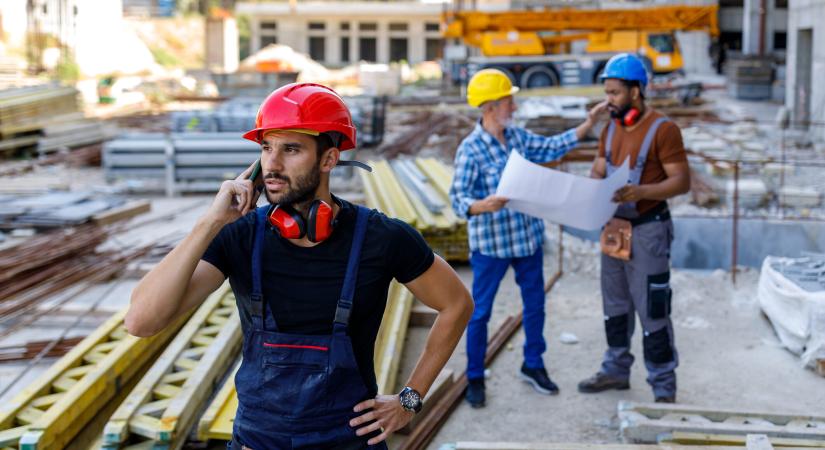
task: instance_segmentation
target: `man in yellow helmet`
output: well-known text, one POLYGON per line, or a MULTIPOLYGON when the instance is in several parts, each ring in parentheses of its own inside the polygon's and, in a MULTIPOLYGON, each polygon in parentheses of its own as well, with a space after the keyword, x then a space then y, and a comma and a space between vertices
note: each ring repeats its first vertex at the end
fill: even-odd
POLYGON ((475 408, 484 406, 486 397, 484 383, 484 360, 487 344, 487 324, 490 319, 493 301, 501 281, 509 266, 513 266, 523 301, 523 322, 525 331, 524 360, 519 376, 541 394, 558 394, 558 388, 547 375, 542 357, 546 347, 543 335, 544 317, 543 243, 544 225, 543 220, 503 208, 509 199, 494 195, 502 173, 511 151, 515 151, 533 162, 542 163, 559 159, 583 138, 606 107, 604 102, 590 110, 586 120, 577 127, 555 136, 544 137, 512 125, 512 117, 517 108, 513 96, 518 90, 504 72, 494 69, 484 69, 474 75, 468 85, 467 101, 470 105, 481 109, 482 117, 473 130, 460 144, 455 159, 455 173, 450 192, 452 206, 459 216, 467 218, 473 282, 474 313, 468 326, 466 339, 468 360, 467 376, 469 384, 465 399, 475 408))

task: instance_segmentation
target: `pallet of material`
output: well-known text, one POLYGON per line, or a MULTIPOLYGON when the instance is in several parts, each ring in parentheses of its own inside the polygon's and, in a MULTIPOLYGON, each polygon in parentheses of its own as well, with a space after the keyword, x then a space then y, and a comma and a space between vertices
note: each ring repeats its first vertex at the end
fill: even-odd
POLYGON ((124 135, 103 145, 102 164, 107 181, 128 180, 146 180, 145 190, 166 190, 168 194, 178 191, 194 192, 199 191, 216 191, 224 180, 235 177, 261 156, 258 144, 242 139, 239 133, 174 133, 167 135, 155 133, 124 135))
POLYGON ((43 128, 45 123, 52 121, 55 116, 66 114, 75 114, 81 111, 79 93, 75 88, 61 86, 53 84, 7 89, 0 92, 0 137, 6 138, 13 134, 39 130, 43 128))
POLYGON ((417 229, 437 254, 450 261, 467 261, 469 255, 466 222, 455 215, 449 201, 449 185, 452 178, 452 171, 442 163, 432 158, 419 158, 414 160, 397 160, 392 163, 385 160, 375 160, 368 163, 374 168, 372 173, 364 172, 360 174, 368 207, 380 210, 389 216, 404 221, 417 229))
POLYGON ((126 309, 112 317, 52 366, 35 381, 23 389, 8 403, 0 406, 0 448, 9 447, 25 450, 46 449, 61 449, 77 435, 84 427, 117 393, 119 386, 126 385, 138 372, 143 364, 148 361, 169 341, 189 317, 184 315, 164 331, 150 338, 138 338, 127 333, 123 321, 126 314, 126 309))
POLYGON ((54 192, 36 196, 20 197, 13 199, 0 206, 0 227, 7 229, 12 228, 35 227, 56 227, 75 226, 88 222, 101 215, 116 208, 121 208, 126 203, 125 199, 117 197, 96 197, 90 192, 54 192))
POLYGON ((134 449, 147 447, 177 449, 183 446, 190 428, 211 394, 214 387, 240 352, 241 338, 240 321, 230 286, 226 283, 200 306, 109 420, 104 429, 102 441, 102 449, 134 449))
POLYGON ((622 401, 618 405, 621 435, 627 442, 655 443, 663 436, 677 432, 682 432, 737 435, 743 436, 749 434, 763 434, 769 437, 816 440, 825 441, 825 415, 746 411, 731 409, 713 409, 695 406, 637 403, 622 401))

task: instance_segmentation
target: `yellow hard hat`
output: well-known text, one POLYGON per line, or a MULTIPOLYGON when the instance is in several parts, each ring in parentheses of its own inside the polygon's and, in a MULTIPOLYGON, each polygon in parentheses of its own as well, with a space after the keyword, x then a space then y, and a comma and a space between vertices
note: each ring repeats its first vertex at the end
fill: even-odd
POLYGON ((467 92, 467 101, 470 106, 477 107, 488 101, 493 101, 514 94, 519 91, 519 87, 513 87, 510 78, 503 72, 497 69, 483 69, 475 74, 469 81, 467 92))

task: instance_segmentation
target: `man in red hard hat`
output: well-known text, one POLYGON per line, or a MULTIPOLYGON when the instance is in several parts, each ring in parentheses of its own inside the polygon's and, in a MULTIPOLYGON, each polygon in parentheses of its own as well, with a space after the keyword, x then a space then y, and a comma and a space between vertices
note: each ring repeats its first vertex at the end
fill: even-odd
POLYGON ((235 379, 239 403, 234 425, 231 449, 384 449, 387 436, 405 425, 421 407, 421 401, 453 351, 472 312, 472 301, 464 285, 446 262, 433 254, 418 232, 406 224, 334 196, 329 189, 329 173, 339 162, 340 152, 356 147, 356 137, 350 114, 342 99, 326 86, 304 83, 287 85, 273 92, 261 105, 255 127, 243 136, 260 144, 263 191, 270 205, 255 209, 259 187, 247 179, 253 172, 254 164, 234 180, 224 181, 210 209, 202 216, 188 236, 147 275, 133 291, 131 305, 125 320, 129 333, 139 336, 153 335, 205 299, 228 278, 237 300, 244 336, 242 364, 235 379), (416 297, 439 312, 425 348, 404 389, 397 395, 378 395, 373 365, 374 344, 387 300, 388 287, 393 278, 404 284, 416 297))

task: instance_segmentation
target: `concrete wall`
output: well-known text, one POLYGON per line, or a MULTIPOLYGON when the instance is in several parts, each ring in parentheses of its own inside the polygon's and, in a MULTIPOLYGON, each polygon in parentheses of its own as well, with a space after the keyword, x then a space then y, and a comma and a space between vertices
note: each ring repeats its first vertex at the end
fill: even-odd
MULTIPOLYGON (((822 82, 825 71, 825 0, 790 0, 789 7, 789 21, 787 63, 786 105, 791 112, 793 121, 805 119, 799 110, 803 106, 810 112, 809 119, 815 122, 825 122, 825 86, 822 82), (812 59, 807 61, 807 53, 799 41, 801 31, 810 30, 812 34, 810 54, 812 59), (805 74, 806 70, 810 75, 810 92, 804 92, 808 89, 802 83, 805 74), (809 101, 807 105, 800 104, 805 101, 809 101)), ((825 139, 825 125, 814 125, 810 129, 814 138, 825 139)))
POLYGON ((393 37, 407 39, 407 61, 414 64, 425 60, 427 39, 442 39, 438 29, 427 30, 427 24, 437 25, 440 21, 441 5, 414 1, 389 2, 318 1, 298 3, 293 11, 287 3, 251 3, 241 2, 236 5, 236 14, 249 16, 251 31, 251 53, 260 50, 264 36, 274 36, 279 44, 287 45, 299 52, 309 54, 309 37, 324 37, 325 58, 319 62, 331 65, 343 65, 363 59, 359 52, 359 38, 376 38, 377 62, 385 63, 390 62, 390 42, 393 37), (349 38, 349 61, 342 61, 342 40, 345 36, 349 38), (359 23, 376 23, 377 30, 359 30, 359 23), (405 24, 408 29, 401 31, 390 30, 391 24, 405 24), (324 30, 309 30, 310 23, 324 23, 324 30), (276 29, 263 29, 261 24, 276 22, 276 29), (342 29, 344 22, 349 24, 349 30, 342 29))
MULTIPOLYGON (((804 251, 821 253, 825 252, 825 223, 794 221, 770 221, 741 219, 738 226, 738 257, 737 264, 741 266, 760 267, 765 256, 780 256, 797 257, 804 251)), ((672 248, 672 266, 676 268, 705 269, 729 269, 731 265, 732 245, 732 223, 731 219, 707 218, 681 218, 674 218, 675 239, 672 248)), ((582 232, 578 230, 566 229, 571 234, 594 241, 598 239, 598 232, 582 232)))

